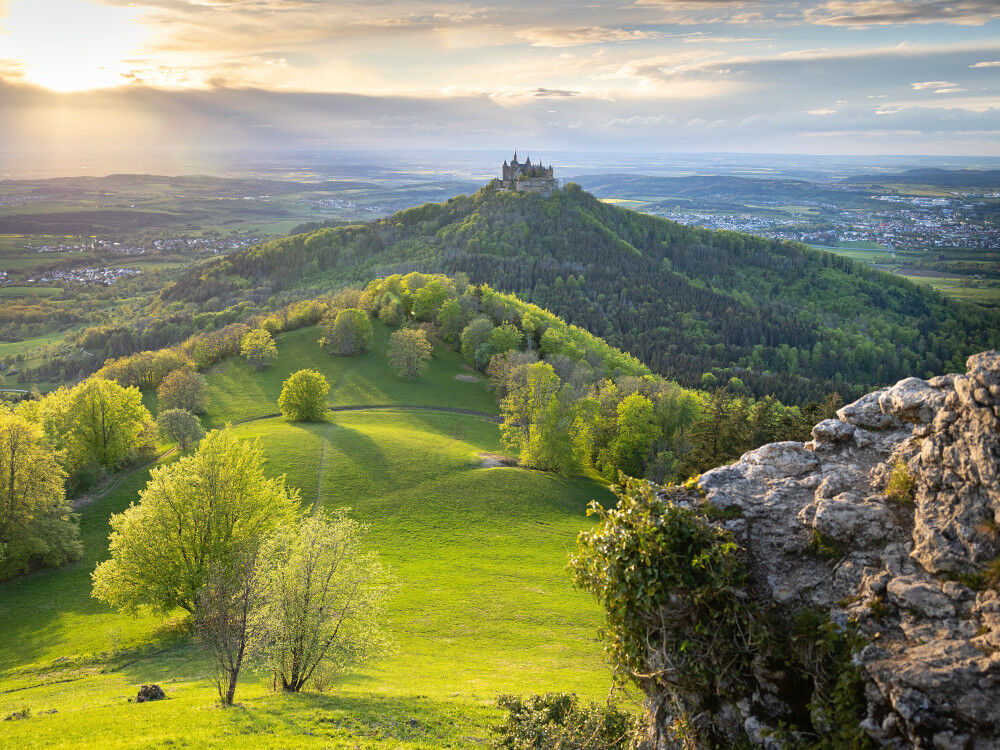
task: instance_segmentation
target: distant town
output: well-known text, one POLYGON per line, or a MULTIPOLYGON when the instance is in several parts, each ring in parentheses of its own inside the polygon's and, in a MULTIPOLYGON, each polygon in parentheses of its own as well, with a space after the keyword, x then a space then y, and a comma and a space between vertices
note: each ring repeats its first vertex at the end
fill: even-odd
MULTIPOLYGON (((890 252, 901 246, 913 249, 950 248, 1000 248, 1000 225, 979 217, 977 210, 985 206, 984 198, 997 199, 998 193, 993 192, 959 198, 927 198, 881 194, 868 196, 874 201, 885 203, 885 209, 847 209, 834 203, 803 199, 800 205, 820 210, 827 221, 791 226, 788 216, 769 217, 745 212, 728 214, 718 211, 683 211, 649 208, 643 210, 684 224, 749 233, 776 239, 784 239, 829 246, 847 242, 869 242, 883 246, 890 252)), ((762 199, 758 204, 777 206, 785 202, 762 199)))

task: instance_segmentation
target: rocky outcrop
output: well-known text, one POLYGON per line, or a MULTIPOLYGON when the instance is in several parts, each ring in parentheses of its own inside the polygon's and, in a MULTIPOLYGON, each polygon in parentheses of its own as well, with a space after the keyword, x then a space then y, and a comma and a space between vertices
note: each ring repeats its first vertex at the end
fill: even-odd
MULTIPOLYGON (((1000 749, 1000 600, 994 576, 1000 576, 998 528, 1000 521, 1000 352, 985 352, 969 358, 965 375, 947 375, 926 380, 908 378, 887 389, 868 394, 814 427, 811 441, 775 443, 747 453, 737 463, 709 471, 698 480, 707 501, 725 512, 723 522, 748 552, 753 593, 762 600, 787 608, 822 607, 837 624, 856 623, 867 644, 854 658, 864 680, 867 715, 861 725, 869 737, 884 747, 1000 749), (903 488, 892 498, 886 493, 890 481, 903 488)), ((768 696, 766 680, 755 695, 738 704, 746 733, 757 737, 778 718, 779 695, 768 696)))

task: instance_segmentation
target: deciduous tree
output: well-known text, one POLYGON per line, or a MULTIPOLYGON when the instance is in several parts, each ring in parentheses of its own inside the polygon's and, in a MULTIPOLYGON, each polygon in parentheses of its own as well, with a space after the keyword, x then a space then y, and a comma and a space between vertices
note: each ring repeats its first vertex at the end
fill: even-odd
POLYGON ((259 371, 267 367, 277 356, 277 348, 273 338, 269 332, 262 328, 256 328, 245 335, 241 343, 241 354, 255 369, 259 371))
POLYGON ((201 414, 205 412, 208 400, 208 392, 204 377, 191 368, 186 367, 172 371, 162 381, 157 391, 159 406, 160 411, 171 409, 184 409, 194 414, 201 414))
POLYGON ((271 669, 285 690, 298 691, 319 672, 343 673, 383 651, 387 642, 381 621, 386 590, 385 574, 376 557, 363 546, 361 538, 363 527, 343 515, 328 516, 317 514, 306 518, 299 527, 284 526, 269 537, 261 552, 259 577, 265 586, 255 618, 256 652, 271 669))
POLYGON ((371 321, 367 313, 363 310, 356 308, 341 309, 334 317, 328 317, 324 322, 324 335, 320 342, 333 354, 351 356, 364 353, 370 348, 374 333, 371 321))
POLYGON ((426 368, 430 360, 433 348, 425 333, 421 329, 405 328, 392 333, 390 337, 387 354, 390 366, 395 373, 401 377, 408 378, 415 378, 420 376, 426 368))
POLYGON ((77 526, 65 498, 64 483, 66 475, 53 449, 44 439, 38 427, 0 407, 0 581, 26 571, 34 564, 53 566, 79 557, 82 553, 77 526))
POLYGON ((169 409, 158 414, 157 423, 161 435, 177 442, 180 452, 185 452, 206 434, 199 419, 193 414, 183 409, 169 409))
POLYGON ((292 374, 285 381, 279 399, 279 406, 283 415, 291 421, 323 421, 327 412, 326 401, 329 385, 324 376, 315 370, 303 369, 292 374))
POLYGON ((98 565, 93 574, 93 596, 116 608, 132 611, 143 605, 164 612, 179 607, 194 613, 200 593, 215 565, 220 571, 232 570, 269 533, 293 520, 298 504, 298 493, 286 486, 284 477, 274 478, 265 475, 263 450, 256 441, 239 441, 229 429, 210 431, 195 453, 152 470, 149 482, 140 494, 140 502, 111 517, 110 559, 98 565))

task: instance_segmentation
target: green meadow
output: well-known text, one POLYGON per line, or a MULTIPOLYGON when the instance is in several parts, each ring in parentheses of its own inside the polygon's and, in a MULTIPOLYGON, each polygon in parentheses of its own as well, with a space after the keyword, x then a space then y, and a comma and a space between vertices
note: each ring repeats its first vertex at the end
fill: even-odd
POLYGON ((250 419, 234 427, 240 437, 261 440, 271 470, 299 489, 304 507, 344 508, 369 526, 368 537, 395 578, 388 613, 394 647, 391 655, 316 691, 293 696, 272 691, 268 674, 245 673, 233 709, 218 708, 210 664, 198 644, 187 635, 184 616, 118 613, 90 598, 90 571, 107 553, 108 517, 137 499, 149 469, 137 469, 107 494, 79 510, 86 555, 81 562, 0 585, 0 719, 27 707, 31 717, 2 724, 0 746, 21 747, 377 747, 406 748, 483 746, 489 724, 499 718, 494 705, 497 694, 570 690, 600 700, 612 685, 597 633, 601 615, 590 597, 574 589, 565 566, 590 500, 611 501, 610 492, 594 482, 509 467, 485 467, 481 454, 502 451, 497 423, 473 414, 398 408, 334 412, 324 424, 291 424, 273 415, 282 380, 291 370, 311 366, 324 372, 332 385, 330 405, 419 405, 496 412, 495 402, 482 381, 467 382, 470 374, 456 354, 439 351, 427 375, 415 382, 400 381, 386 371, 384 348, 388 332, 379 325, 372 353, 354 359, 331 357, 316 345, 317 327, 280 336, 278 360, 259 374, 236 360, 224 362, 207 375, 212 400, 205 424, 250 419), (170 700, 149 704, 129 703, 140 684, 152 682, 163 686, 170 700))

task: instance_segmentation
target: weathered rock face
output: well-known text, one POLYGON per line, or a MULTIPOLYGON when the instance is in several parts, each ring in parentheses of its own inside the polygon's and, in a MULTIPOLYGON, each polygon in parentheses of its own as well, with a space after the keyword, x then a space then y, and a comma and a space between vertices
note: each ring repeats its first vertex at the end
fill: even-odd
MULTIPOLYGON (((785 607, 822 607, 836 623, 856 621, 869 644, 854 659, 865 680, 868 715, 861 727, 878 743, 889 747, 1000 749, 1000 594, 985 582, 985 574, 1000 552, 1000 352, 984 352, 968 359, 966 375, 946 375, 926 381, 912 377, 860 399, 814 427, 810 443, 775 443, 747 453, 737 463, 704 473, 699 482, 709 502, 721 509, 738 509, 743 517, 723 522, 748 550, 754 594, 785 607), (891 499, 885 494, 892 472, 902 462, 913 481, 913 499, 891 499)), ((740 703, 745 731, 753 737, 776 718, 754 708, 762 703, 759 696, 740 703)))

